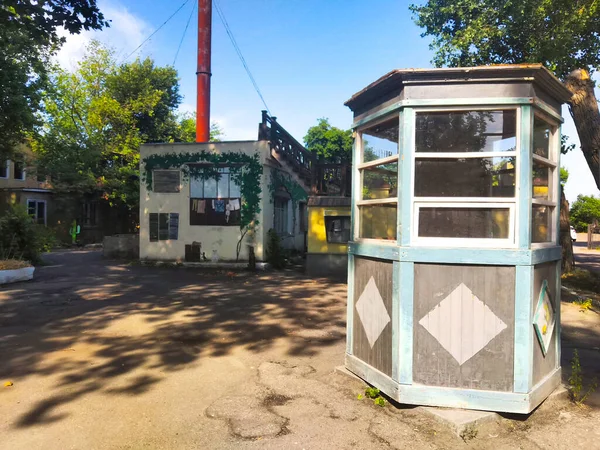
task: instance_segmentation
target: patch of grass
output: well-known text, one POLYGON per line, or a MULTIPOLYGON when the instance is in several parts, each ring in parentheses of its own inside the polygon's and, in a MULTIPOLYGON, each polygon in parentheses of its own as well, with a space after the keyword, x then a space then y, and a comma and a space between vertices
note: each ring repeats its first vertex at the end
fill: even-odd
POLYGON ((577 351, 575 348, 571 362, 572 373, 568 380, 570 385, 569 393, 573 402, 580 406, 582 406, 588 397, 594 392, 598 385, 596 377, 592 380, 587 390, 584 389, 584 379, 583 370, 580 363, 580 359, 577 351))
POLYGON ((465 443, 477 437, 478 433, 478 431, 475 427, 474 425, 468 425, 461 431, 460 436, 462 438, 465 443))
POLYGON ((600 292, 600 275, 583 269, 576 269, 571 272, 562 275, 562 281, 565 286, 575 289, 596 292, 600 292))
POLYGON ((580 298, 573 300, 573 303, 579 306, 580 307, 580 311, 585 312, 585 311, 593 309, 593 302, 591 298, 584 299, 580 298))
POLYGON ((0 270, 14 270, 32 266, 29 262, 25 261, 18 260, 12 259, 9 259, 5 260, 0 260, 0 270))
MULTIPOLYGON (((365 396, 373 401, 374 404, 381 407, 385 407, 387 403, 386 398, 382 397, 379 389, 372 387, 367 387, 365 390, 365 396)), ((363 396, 359 394, 357 398, 362 401, 363 396)))
POLYGON ((366 397, 373 399, 376 399, 380 394, 380 390, 376 388, 369 387, 365 389, 365 393, 366 397))
POLYGON ((381 407, 385 407, 386 403, 386 400, 382 397, 378 397, 374 400, 374 404, 381 407))

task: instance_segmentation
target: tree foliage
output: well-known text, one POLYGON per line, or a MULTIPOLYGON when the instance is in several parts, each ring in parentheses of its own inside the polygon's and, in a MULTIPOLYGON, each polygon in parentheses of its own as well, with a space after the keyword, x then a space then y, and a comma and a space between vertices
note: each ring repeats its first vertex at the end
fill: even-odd
POLYGON ((306 136, 304 138, 304 142, 307 149, 316 154, 319 158, 332 162, 351 161, 353 141, 351 130, 344 130, 330 125, 328 119, 324 118, 319 118, 318 124, 308 129, 306 136))
POLYGON ((433 36, 431 47, 435 52, 434 62, 436 66, 472 66, 496 64, 542 63, 559 77, 564 78, 572 71, 579 68, 596 69, 600 64, 600 2, 593 0, 531 0, 517 1, 485 0, 429 0, 423 5, 410 5, 417 25, 425 29, 423 36, 433 36))
POLYGON ((430 48, 435 51, 433 63, 438 67, 446 65, 451 67, 502 64, 542 63, 564 82, 573 95, 570 101, 570 109, 580 139, 582 151, 598 187, 600 187, 600 114, 594 92, 594 84, 590 75, 600 66, 600 3, 596 0, 524 0, 519 2, 494 0, 428 0, 424 5, 410 5, 416 24, 425 29, 422 36, 433 36, 430 48))
POLYGON ((0 88, 0 159, 11 157, 17 144, 23 141, 26 135, 34 131, 39 122, 38 112, 42 102, 42 94, 47 84, 47 73, 51 54, 57 50, 64 41, 64 37, 58 36, 58 29, 62 28, 75 35, 83 30, 100 29, 109 25, 96 5, 96 0, 48 0, 34 2, 30 0, 3 0, 0 4, 0 88))
POLYGON ((571 224, 580 232, 587 231, 587 225, 591 224, 595 220, 600 220, 600 198, 592 196, 579 195, 571 207, 570 214, 571 224))
POLYGON ((175 110, 180 101, 177 73, 172 67, 156 67, 151 59, 139 60, 127 64, 117 65, 111 51, 96 42, 92 42, 84 58, 73 73, 57 68, 52 75, 51 86, 45 101, 46 110, 43 131, 33 146, 36 154, 40 172, 51 177, 54 189, 59 193, 67 192, 79 196, 98 191, 102 192, 103 198, 112 204, 123 205, 135 210, 139 200, 139 146, 146 142, 173 142, 181 133, 175 110))
MULTIPOLYGON (((196 115, 193 113, 184 113, 178 117, 178 131, 174 141, 178 142, 195 142, 196 138, 196 115)), ((217 123, 213 122, 210 127, 209 142, 220 142, 225 135, 224 130, 217 123)))

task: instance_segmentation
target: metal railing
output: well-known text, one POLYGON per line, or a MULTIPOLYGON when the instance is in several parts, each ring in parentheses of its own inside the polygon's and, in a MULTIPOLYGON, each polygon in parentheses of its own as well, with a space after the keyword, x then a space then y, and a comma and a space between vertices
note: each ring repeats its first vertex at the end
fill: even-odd
POLYGON ((258 140, 269 140, 271 149, 283 158, 306 184, 310 186, 311 195, 340 196, 350 196, 351 165, 347 163, 337 163, 321 162, 278 123, 276 117, 270 117, 266 111, 262 110, 262 122, 259 125, 258 140))

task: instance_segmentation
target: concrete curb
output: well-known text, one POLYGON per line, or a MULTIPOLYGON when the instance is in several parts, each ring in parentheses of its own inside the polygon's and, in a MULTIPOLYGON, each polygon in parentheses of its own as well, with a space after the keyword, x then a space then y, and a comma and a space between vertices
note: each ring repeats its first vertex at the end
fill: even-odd
MULTIPOLYGON (((166 266, 188 268, 216 269, 225 270, 244 270, 248 269, 248 262, 219 262, 215 263, 211 262, 183 262, 169 261, 147 260, 140 260, 140 264, 148 266, 166 266)), ((256 270, 266 270, 270 269, 270 264, 263 262, 256 262, 256 270)))
POLYGON ((35 269, 34 267, 25 267, 25 268, 10 270, 0 270, 0 285, 4 284, 8 284, 18 282, 32 280, 35 269))

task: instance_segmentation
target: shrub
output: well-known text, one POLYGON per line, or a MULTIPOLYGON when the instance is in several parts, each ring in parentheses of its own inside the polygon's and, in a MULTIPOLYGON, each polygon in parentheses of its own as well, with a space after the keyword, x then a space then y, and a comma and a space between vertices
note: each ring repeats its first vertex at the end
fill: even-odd
POLYGON ((53 242, 50 231, 41 226, 34 223, 24 207, 20 205, 13 205, 0 219, 0 258, 5 259, 17 259, 29 261, 33 264, 40 263, 40 256, 43 251, 47 251, 53 242))
POLYGON ((285 267, 286 263, 285 253, 283 248, 281 244, 281 240, 279 236, 275 230, 271 229, 268 232, 267 246, 266 250, 267 262, 270 263, 273 268, 277 269, 281 269, 285 267))
POLYGON ((23 261, 11 259, 7 260, 0 260, 0 270, 14 270, 29 267, 29 263, 23 261))

